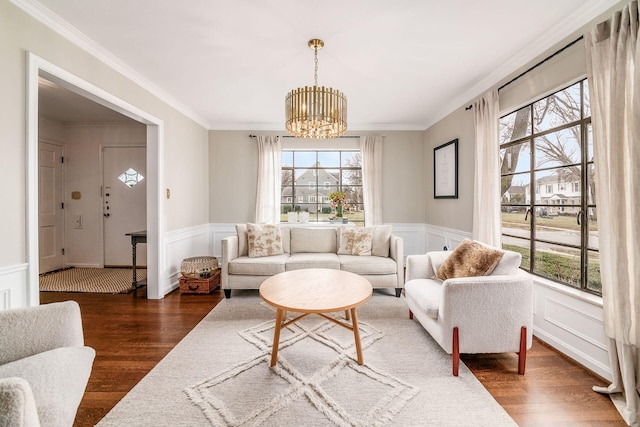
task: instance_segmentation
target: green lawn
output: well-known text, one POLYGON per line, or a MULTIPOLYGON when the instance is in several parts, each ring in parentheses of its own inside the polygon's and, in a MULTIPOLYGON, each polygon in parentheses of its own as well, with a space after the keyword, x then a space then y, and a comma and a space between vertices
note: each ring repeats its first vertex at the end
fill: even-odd
MULTIPOLYGON (((580 258, 574 255, 555 252, 536 251, 536 266, 534 272, 539 275, 568 285, 576 288, 580 288, 580 258)), ((597 254, 590 254, 588 262, 588 277, 587 286, 589 290, 601 293, 601 285, 599 261, 597 254)), ((530 253, 528 249, 519 246, 511 245, 503 245, 503 248, 517 252, 522 255, 522 267, 526 270, 530 271, 531 267, 530 253)))

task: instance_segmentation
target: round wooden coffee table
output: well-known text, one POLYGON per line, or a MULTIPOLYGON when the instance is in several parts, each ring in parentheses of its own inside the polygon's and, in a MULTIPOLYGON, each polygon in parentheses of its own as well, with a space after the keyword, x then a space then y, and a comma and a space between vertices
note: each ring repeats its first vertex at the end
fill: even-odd
POLYGON ((270 366, 274 367, 276 363, 281 329, 313 313, 317 314, 341 326, 353 331, 354 335, 358 364, 363 365, 362 350, 358 326, 356 308, 370 299, 372 295, 372 285, 368 280, 356 274, 339 270, 313 268, 289 271, 277 274, 267 279, 261 284, 259 292, 264 301, 277 309, 270 366), (351 318, 351 325, 323 314, 344 311, 347 319, 351 318), (287 311, 303 314, 285 323, 287 311))

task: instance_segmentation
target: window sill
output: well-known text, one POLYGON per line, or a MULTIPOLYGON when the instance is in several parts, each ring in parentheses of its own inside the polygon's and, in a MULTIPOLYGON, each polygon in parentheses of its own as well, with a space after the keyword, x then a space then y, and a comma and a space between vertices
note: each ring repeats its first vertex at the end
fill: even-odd
POLYGON ((560 284, 544 278, 536 276, 533 276, 533 283, 545 287, 566 295, 573 297, 582 301, 593 305, 602 308, 603 306, 603 301, 602 297, 598 296, 576 289, 571 288, 565 285, 560 284))

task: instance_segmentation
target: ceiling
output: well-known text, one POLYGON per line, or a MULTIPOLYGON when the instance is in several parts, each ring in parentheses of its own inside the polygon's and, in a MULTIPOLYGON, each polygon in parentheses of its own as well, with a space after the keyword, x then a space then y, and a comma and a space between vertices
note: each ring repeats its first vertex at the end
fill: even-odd
POLYGON ((348 122, 350 130, 423 130, 456 108, 460 107, 569 36, 586 23, 618 2, 614 0, 393 0, 325 0, 318 2, 299 0, 190 0, 186 2, 171 0, 30 0, 76 35, 78 30, 104 59, 209 129, 284 130, 284 100, 287 92, 297 87, 313 84, 314 70, 313 51, 306 46, 310 38, 322 38, 326 45, 319 53, 319 84, 343 91, 348 97, 348 122))

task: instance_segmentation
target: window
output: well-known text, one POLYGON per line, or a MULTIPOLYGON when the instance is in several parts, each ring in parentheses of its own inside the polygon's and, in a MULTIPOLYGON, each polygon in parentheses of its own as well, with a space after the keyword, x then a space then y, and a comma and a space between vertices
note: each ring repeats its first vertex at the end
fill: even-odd
POLYGON ((522 253, 522 268, 538 275, 578 289, 600 295, 601 289, 598 249, 598 227, 595 200, 595 167, 593 163, 593 150, 587 80, 583 80, 502 117, 500 121, 500 156, 501 164, 502 236, 503 247, 522 253))
POLYGON ((310 213, 309 222, 329 222, 336 214, 330 203, 329 194, 341 190, 347 194, 347 202, 342 215, 358 225, 364 225, 364 211, 361 168, 362 162, 361 153, 356 150, 328 151, 283 150, 282 155, 281 219, 285 223, 288 211, 306 211, 310 213), (293 197, 297 203, 292 204, 293 197))

